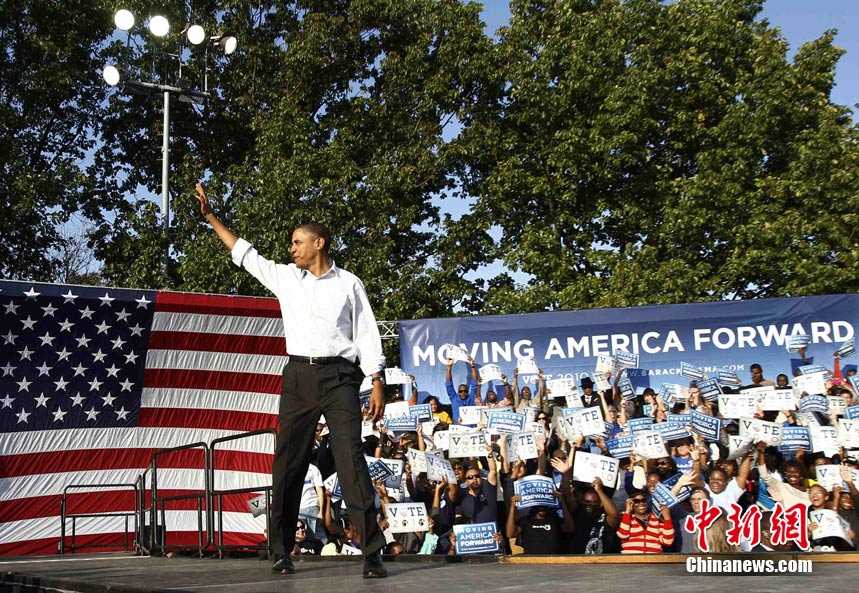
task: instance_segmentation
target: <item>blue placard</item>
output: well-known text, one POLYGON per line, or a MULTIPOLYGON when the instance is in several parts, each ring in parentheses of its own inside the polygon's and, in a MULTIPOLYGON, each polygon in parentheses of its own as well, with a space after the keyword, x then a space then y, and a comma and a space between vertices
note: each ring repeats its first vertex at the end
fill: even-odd
POLYGON ((673 495, 670 487, 663 483, 657 483, 652 496, 652 500, 662 506, 672 507, 681 501, 673 495))
POLYGON ((717 401, 719 396, 723 394, 722 388, 718 379, 712 378, 697 382, 697 385, 703 397, 708 401, 717 401))
POLYGON ((384 462, 377 458, 376 460, 368 464, 369 474, 372 482, 382 481, 383 482, 395 474, 384 462))
POLYGON ((801 412, 813 412, 828 413, 828 407, 829 405, 827 397, 823 395, 808 395, 800 398, 798 407, 801 412))
POLYGON ((432 419, 432 412, 430 404, 418 404, 409 407, 409 414, 417 418, 419 422, 424 422, 428 421, 432 419))
POLYGON ((618 437, 618 438, 605 441, 605 444, 608 449, 611 456, 618 459, 629 457, 633 449, 634 443, 634 438, 631 436, 618 437))
POLYGON ((850 406, 845 408, 845 419, 859 419, 859 405, 850 406))
POLYGON ((642 413, 647 417, 652 417, 653 413, 653 405, 649 404, 644 404, 642 407, 642 413))
POLYGON ((843 359, 853 355, 856 351, 855 344, 855 338, 851 338, 845 342, 837 351, 837 353, 841 359, 843 359))
POLYGON ((676 423, 663 422, 659 423, 654 423, 651 428, 660 432, 663 440, 667 441, 687 438, 691 436, 690 432, 687 429, 687 425, 676 423))
POLYGON ((627 428, 633 435, 651 430, 654 421, 653 417, 647 416, 643 417, 631 419, 627 421, 627 428))
POLYGON ((666 413, 666 421, 670 423, 681 424, 687 426, 691 424, 691 416, 688 414, 678 414, 666 413))
POLYGON ((672 408, 676 402, 676 394, 672 386, 668 384, 662 384, 659 390, 657 395, 663 400, 668 408, 672 408))
POLYGON ((639 358, 638 354, 627 352, 629 351, 616 350, 613 355, 621 368, 638 368, 639 364, 639 358))
POLYGON ((848 381, 853 388, 854 394, 859 394, 859 373, 848 377, 848 381))
POLYGON ((739 378, 734 370, 730 369, 723 368, 717 370, 717 374, 716 379, 720 385, 734 386, 738 386, 742 384, 739 378))
POLYGON ((704 370, 695 365, 689 364, 691 363, 681 362, 681 371, 680 373, 683 377, 695 380, 703 380, 705 376, 704 370))
POLYGON ((717 417, 701 413, 696 410, 692 410, 691 414, 691 425, 694 432, 703 436, 706 440, 715 442, 719 440, 720 432, 722 424, 721 420, 717 417))
POLYGON ((821 365, 810 364, 812 365, 803 365, 798 367, 799 372, 804 375, 809 374, 820 372, 823 372, 825 375, 829 373, 828 369, 821 365))
POLYGON ((811 437, 809 427, 799 426, 787 426, 782 428, 782 443, 778 446, 778 450, 782 452, 796 452, 800 447, 805 451, 811 451, 811 437))
POLYGON ((627 400, 635 399, 636 396, 634 388, 630 380, 625 376, 618 381, 617 386, 620 391, 622 397, 627 400))
POLYGON ((389 431, 399 432, 416 431, 419 423, 417 416, 407 415, 409 416, 399 416, 385 419, 384 424, 389 431))
POLYGON ((527 508, 541 506, 558 507, 559 504, 553 493, 557 489, 552 479, 544 476, 527 476, 514 482, 514 492, 519 495, 521 500, 516 505, 517 508, 527 508))
POLYGON ((488 417, 487 428, 498 432, 512 434, 524 431, 527 418, 525 414, 507 411, 495 411, 489 410, 487 414, 488 417))
POLYGON ((453 529, 456 539, 455 553, 462 555, 499 552, 500 548, 499 543, 494 539, 497 532, 496 523, 492 522, 490 523, 481 523, 461 525, 455 525, 453 529))

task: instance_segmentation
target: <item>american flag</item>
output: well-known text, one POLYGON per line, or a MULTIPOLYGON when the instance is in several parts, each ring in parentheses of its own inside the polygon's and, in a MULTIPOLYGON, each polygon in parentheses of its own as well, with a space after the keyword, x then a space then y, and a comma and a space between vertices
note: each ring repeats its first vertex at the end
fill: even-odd
MULTIPOLYGON (((132 490, 97 488, 97 483, 133 484, 157 450, 275 426, 285 351, 282 323, 277 301, 273 299, 0 281, 0 555, 56 553, 60 536, 60 501, 65 487, 72 484, 92 485, 68 495, 69 514, 117 512, 133 508, 132 490)), ((255 487, 270 484, 271 436, 231 441, 216 458, 215 487, 221 489, 255 487)), ((171 454, 159 460, 159 495, 166 496, 204 491, 203 456, 197 451, 171 454)), ((263 540, 264 518, 254 519, 245 503, 253 494, 230 497, 224 503, 225 544, 254 544, 263 540)), ((168 543, 196 544, 197 519, 193 500, 167 506, 168 543)), ((77 522, 76 545, 120 542, 126 525, 119 518, 93 518, 77 522)))

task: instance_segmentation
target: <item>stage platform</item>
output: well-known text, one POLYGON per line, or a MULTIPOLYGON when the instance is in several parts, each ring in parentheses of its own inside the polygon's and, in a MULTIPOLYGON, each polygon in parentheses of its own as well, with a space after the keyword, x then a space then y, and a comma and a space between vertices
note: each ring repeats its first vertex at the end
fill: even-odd
POLYGON ((463 558, 400 556, 386 561, 390 577, 384 580, 362 579, 362 559, 354 557, 300 559, 296 561, 297 572, 293 575, 275 575, 270 570, 270 563, 253 558, 205 559, 181 556, 168 558, 112 553, 0 559, 0 591, 12 593, 72 592, 77 593, 269 593, 300 592, 304 593, 383 592, 473 593, 477 591, 508 592, 531 591, 559 592, 571 591, 625 593, 653 591, 668 593, 695 591, 729 591, 754 590, 809 593, 853 590, 859 580, 859 554, 775 555, 736 555, 710 556, 719 559, 812 559, 812 574, 728 575, 699 575, 686 572, 686 556, 672 555, 643 557, 615 556, 589 557, 554 556, 550 557, 467 557, 463 558))

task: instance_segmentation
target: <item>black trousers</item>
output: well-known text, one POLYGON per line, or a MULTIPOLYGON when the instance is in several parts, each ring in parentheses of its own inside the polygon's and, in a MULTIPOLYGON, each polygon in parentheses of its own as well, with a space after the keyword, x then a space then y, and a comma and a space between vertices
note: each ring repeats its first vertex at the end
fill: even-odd
POLYGON ((357 367, 347 362, 319 365, 289 361, 284 367, 282 391, 279 410, 279 430, 272 470, 271 542, 274 554, 287 556, 295 545, 295 531, 304 481, 310 460, 316 429, 320 414, 324 414, 329 427, 332 451, 343 497, 352 523, 361 535, 362 554, 368 555, 384 547, 385 539, 378 527, 374 488, 370 480, 361 440, 361 413, 358 392, 363 376, 357 367))

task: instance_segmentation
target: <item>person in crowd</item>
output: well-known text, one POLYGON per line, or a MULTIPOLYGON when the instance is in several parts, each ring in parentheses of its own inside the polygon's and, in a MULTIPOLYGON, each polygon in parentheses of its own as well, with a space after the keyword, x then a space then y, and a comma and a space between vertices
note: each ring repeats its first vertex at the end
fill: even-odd
POLYGON ((322 518, 322 502, 324 495, 323 480, 320 472, 318 468, 312 464, 309 464, 304 481, 299 508, 299 523, 305 523, 311 532, 318 538, 323 535, 322 518))
POLYGON ((546 399, 545 386, 542 369, 538 371, 537 388, 537 394, 532 396, 532 392, 530 386, 523 386, 520 392, 518 380, 519 371, 517 366, 514 370, 513 399, 514 403, 513 407, 516 412, 523 413, 530 408, 540 409, 548 415, 549 411, 548 399, 546 399))
MULTIPOLYGON (((488 408, 497 408, 512 407, 513 401, 512 391, 506 375, 502 375, 503 399, 498 400, 498 393, 493 389, 487 389, 485 400, 481 400, 483 404, 488 408)), ((480 392, 481 386, 479 383, 478 388, 478 398, 480 398, 480 392)), ((491 387, 492 383, 488 383, 487 388, 491 387)))
POLYGON ((299 520, 296 527, 296 541, 291 555, 295 556, 300 555, 320 555, 324 544, 314 536, 312 531, 307 528, 307 524, 303 521, 299 520))
POLYGON ((465 488, 461 488, 457 485, 450 484, 445 494, 445 500, 447 504, 453 504, 456 509, 457 516, 462 516, 474 523, 497 522, 497 466, 495 457, 491 455, 492 451, 491 444, 486 445, 488 474, 484 480, 479 468, 472 466, 465 471, 465 488))
POLYGON ((724 511, 730 511, 732 503, 737 503, 745 491, 749 475, 751 468, 752 458, 749 454, 742 461, 735 477, 731 478, 725 470, 718 467, 712 469, 709 474, 707 486, 713 506, 721 507, 724 511))
POLYGON ((754 553, 779 552, 796 552, 800 550, 794 541, 790 540, 777 542, 777 533, 772 524, 773 516, 773 511, 766 511, 761 514, 760 531, 761 538, 759 544, 752 547, 750 551, 754 553))
POLYGON ((625 511, 621 514, 617 535, 621 542, 621 553, 651 554, 663 552, 663 547, 672 546, 675 536, 673 522, 668 508, 663 506, 659 516, 650 512, 648 497, 644 491, 636 490, 630 496, 627 502, 625 511))
POLYGON ((453 420, 448 412, 442 408, 441 404, 438 398, 431 395, 426 398, 423 402, 430 405, 433 417, 442 423, 449 425, 453 424, 453 420))
POLYGON ((470 375, 468 379, 468 383, 462 383, 454 390, 452 378, 452 368, 455 361, 451 359, 447 360, 446 380, 445 384, 452 412, 451 415, 454 424, 461 424, 461 419, 459 413, 459 409, 464 406, 472 406, 476 405, 476 401, 478 382, 478 373, 473 359, 469 357, 467 362, 470 367, 470 375))
POLYGON ((572 508, 573 534, 564 545, 564 552, 589 555, 616 553, 620 551, 620 541, 617 536, 617 530, 620 524, 620 515, 614 501, 606 494, 601 479, 597 478, 581 494, 580 501, 572 508))
POLYGON ((549 507, 541 506, 533 508, 528 514, 516 519, 517 510, 515 505, 522 499, 517 493, 512 496, 506 524, 506 535, 511 540, 519 538, 525 554, 555 554, 559 552, 564 535, 570 535, 573 531, 573 525, 571 513, 561 492, 556 490, 554 493, 563 513, 563 519, 549 507))
MULTIPOLYGON (((758 465, 759 478, 765 482, 771 497, 782 502, 785 508, 792 506, 797 503, 802 503, 806 506, 810 504, 808 489, 806 485, 807 469, 804 463, 796 459, 791 459, 784 462, 779 471, 782 477, 781 481, 771 474, 765 463, 758 465)), ((766 443, 760 441, 756 446, 759 451, 766 449, 766 443)))
POLYGON ((750 364, 749 370, 751 377, 751 383, 741 388, 742 389, 767 386, 774 386, 774 381, 764 378, 762 366, 757 363, 750 364))

